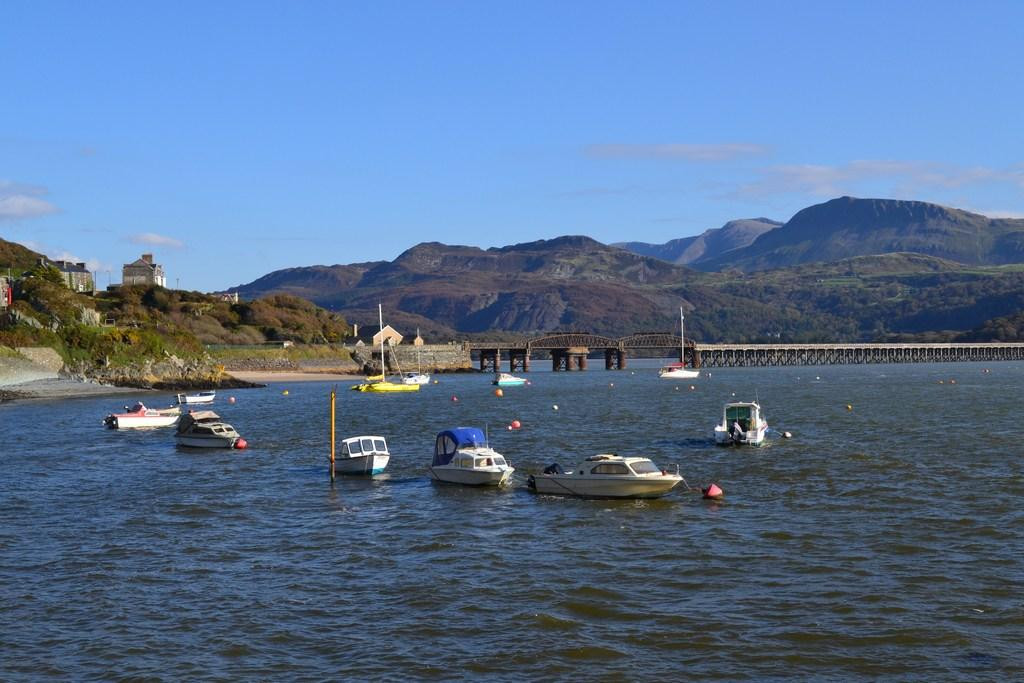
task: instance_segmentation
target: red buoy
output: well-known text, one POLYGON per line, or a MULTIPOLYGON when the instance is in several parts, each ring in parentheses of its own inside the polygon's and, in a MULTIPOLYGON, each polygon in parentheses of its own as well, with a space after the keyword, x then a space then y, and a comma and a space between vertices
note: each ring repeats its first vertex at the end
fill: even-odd
POLYGON ((521 428, 521 424, 519 420, 513 420, 510 425, 511 429, 517 430, 521 428))
POLYGON ((724 495, 723 490, 715 484, 713 483, 708 486, 701 489, 704 499, 721 499, 724 495))
POLYGON ((453 395, 451 398, 451 401, 454 402, 458 402, 459 400, 457 396, 453 395))
POLYGON ((242 450, 247 448, 247 441, 243 438, 239 438, 235 443, 234 448, 242 450))

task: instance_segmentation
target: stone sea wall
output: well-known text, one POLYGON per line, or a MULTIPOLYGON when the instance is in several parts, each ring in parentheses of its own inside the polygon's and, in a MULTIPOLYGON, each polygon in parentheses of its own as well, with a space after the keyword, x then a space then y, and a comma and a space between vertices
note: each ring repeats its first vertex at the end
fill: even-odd
MULTIPOLYGON (((402 371, 407 372, 416 370, 418 365, 424 372, 459 372, 472 371, 473 367, 469 349, 465 345, 456 343, 423 345, 419 347, 404 344, 393 348, 394 354, 402 371)), ((369 358, 369 351, 368 347, 362 347, 361 355, 369 358)), ((394 370, 394 360, 389 357, 389 367, 394 370)))

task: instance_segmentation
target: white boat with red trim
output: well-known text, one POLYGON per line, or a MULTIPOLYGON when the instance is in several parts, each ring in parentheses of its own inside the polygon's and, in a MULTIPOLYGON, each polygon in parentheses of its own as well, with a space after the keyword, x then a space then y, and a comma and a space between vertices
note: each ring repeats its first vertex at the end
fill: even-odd
POLYGON ((180 407, 175 406, 165 409, 148 409, 143 403, 139 402, 130 407, 125 405, 125 413, 112 413, 104 418, 103 425, 113 429, 153 428, 172 426, 177 423, 181 415, 180 407))

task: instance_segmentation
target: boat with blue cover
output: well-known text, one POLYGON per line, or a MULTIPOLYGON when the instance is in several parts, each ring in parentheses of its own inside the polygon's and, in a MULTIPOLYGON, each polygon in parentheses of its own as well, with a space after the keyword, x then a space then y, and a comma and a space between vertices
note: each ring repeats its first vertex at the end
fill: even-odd
POLYGON ((488 444, 484 432, 477 428, 460 427, 439 432, 435 442, 435 451, 431 465, 428 470, 432 478, 440 482, 480 486, 501 486, 508 482, 514 470, 501 454, 493 450, 488 444))

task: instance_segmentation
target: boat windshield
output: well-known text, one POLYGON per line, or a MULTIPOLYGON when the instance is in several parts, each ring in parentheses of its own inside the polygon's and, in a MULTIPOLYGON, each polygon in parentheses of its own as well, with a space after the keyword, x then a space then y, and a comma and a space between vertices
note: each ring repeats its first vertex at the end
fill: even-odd
POLYGON ((377 452, 382 453, 387 453, 387 448, 386 443, 384 439, 374 439, 373 442, 374 448, 377 452))
POLYGON ((368 438, 363 438, 360 442, 362 452, 366 453, 370 453, 375 451, 373 440, 368 438))
POLYGON ((635 473, 640 475, 645 474, 660 473, 661 471, 652 461, 648 460, 630 462, 630 466, 635 473))
POLYGON ((606 463, 592 467, 591 474, 618 475, 624 475, 630 473, 629 469, 622 463, 606 463))
POLYGON ((501 456, 494 456, 493 461, 495 466, 503 467, 506 466, 506 460, 501 456))

